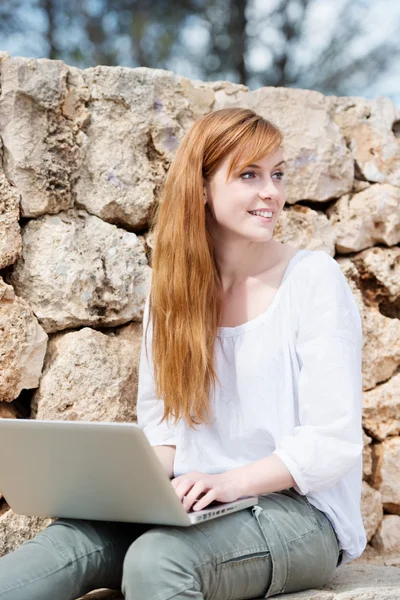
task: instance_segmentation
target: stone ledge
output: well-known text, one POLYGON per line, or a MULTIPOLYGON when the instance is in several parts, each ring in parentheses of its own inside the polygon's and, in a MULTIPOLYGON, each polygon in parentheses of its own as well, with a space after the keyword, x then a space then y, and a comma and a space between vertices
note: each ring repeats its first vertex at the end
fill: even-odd
MULTIPOLYGON (((368 564, 348 564, 338 569, 331 581, 320 589, 312 589, 299 592, 274 596, 282 600, 400 600, 400 567, 390 566, 383 566, 368 564)), ((119 591, 108 590, 98 590, 86 595, 79 600, 125 600, 119 591)), ((262 598, 253 600, 264 600, 262 598)))

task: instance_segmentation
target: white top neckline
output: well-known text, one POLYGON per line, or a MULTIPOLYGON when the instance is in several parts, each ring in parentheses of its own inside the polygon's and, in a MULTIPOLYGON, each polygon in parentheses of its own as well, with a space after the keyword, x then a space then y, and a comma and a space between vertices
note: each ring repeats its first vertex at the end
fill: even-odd
POLYGON ((286 267, 283 277, 275 295, 272 300, 272 301, 266 310, 256 317, 240 325, 232 327, 217 327, 217 337, 232 337, 243 333, 252 329, 262 323, 267 316, 272 312, 279 301, 285 284, 290 273, 300 257, 305 253, 309 253, 309 250, 304 249, 302 250, 298 250, 295 255, 291 258, 286 267))

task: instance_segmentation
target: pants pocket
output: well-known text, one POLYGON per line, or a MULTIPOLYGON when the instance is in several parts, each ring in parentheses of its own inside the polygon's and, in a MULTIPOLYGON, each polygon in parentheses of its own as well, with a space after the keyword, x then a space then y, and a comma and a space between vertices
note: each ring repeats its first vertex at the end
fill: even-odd
POLYGON ((271 565, 271 560, 269 551, 264 550, 234 557, 219 563, 217 566, 217 583, 215 596, 215 600, 241 600, 245 598, 263 597, 270 584, 272 574, 271 565))
POLYGON ((284 593, 289 593, 314 588, 319 588, 328 582, 332 577, 335 571, 338 560, 338 545, 335 533, 331 525, 327 522, 322 527, 310 535, 292 541, 287 544, 288 550, 288 555, 290 567, 289 572, 289 578, 284 589, 284 593))
POLYGON ((334 532, 325 515, 309 503, 308 499, 290 488, 279 493, 273 493, 264 498, 259 498, 259 506, 253 507, 253 513, 265 537, 267 547, 270 552, 272 575, 270 584, 264 596, 266 598, 279 594, 294 592, 321 586, 330 579, 336 566, 338 555, 338 545, 334 532))

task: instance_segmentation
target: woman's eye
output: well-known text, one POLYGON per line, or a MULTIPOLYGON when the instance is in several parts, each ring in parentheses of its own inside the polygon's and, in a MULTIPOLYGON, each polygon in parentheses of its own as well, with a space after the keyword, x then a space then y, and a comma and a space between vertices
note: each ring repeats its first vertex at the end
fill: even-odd
MULTIPOLYGON (((246 175, 255 175, 255 172, 251 171, 248 171, 243 173, 239 176, 242 178, 249 179, 244 177, 246 175)), ((274 175, 279 175, 279 179, 281 180, 284 176, 284 173, 280 171, 276 172, 275 171, 274 175)))

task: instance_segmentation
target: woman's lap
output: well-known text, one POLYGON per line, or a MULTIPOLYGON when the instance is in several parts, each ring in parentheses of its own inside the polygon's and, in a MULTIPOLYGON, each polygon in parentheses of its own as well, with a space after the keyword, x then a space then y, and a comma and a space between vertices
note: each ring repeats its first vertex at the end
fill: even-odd
POLYGON ((126 598, 130 600, 129 588, 138 585, 142 596, 154 600, 166 600, 172 597, 181 600, 191 599, 224 600, 254 597, 267 588, 271 570, 269 552, 256 520, 252 517, 251 508, 219 518, 188 527, 166 527, 158 526, 150 529, 131 544, 125 557, 122 590, 126 598))
POLYGON ((179 588, 183 592, 173 598, 205 598, 209 600, 236 600, 257 597, 263 597, 320 586, 329 581, 335 571, 339 550, 338 542, 332 526, 325 514, 310 504, 307 499, 292 489, 259 497, 258 506, 189 527, 155 527, 148 530, 129 547, 125 560, 124 569, 123 591, 129 600, 129 580, 132 584, 139 579, 142 593, 153 600, 166 600, 179 588))
MULTIPOLYGON (((320 586, 329 581, 336 567, 339 548, 336 536, 328 518, 292 488, 259 497, 258 507, 250 508, 189 527, 160 526, 65 519, 59 519, 38 534, 44 547, 50 540, 58 561, 53 567, 65 568, 64 581, 79 593, 102 587, 122 588, 127 600, 146 597, 152 600, 182 599, 233 600, 262 597, 320 586)), ((54 586, 53 574, 47 566, 42 570, 42 598, 52 597, 44 594, 47 576, 54 586)), ((20 556, 32 557, 34 544, 30 544, 31 554, 27 553, 29 541, 20 547, 20 556)), ((19 577, 19 584, 28 585, 29 574, 25 566, 19 577)), ((0 599, 2 600, 2 567, 0 558, 0 599)), ((18 573, 17 562, 11 558, 9 565, 18 573)), ((4 594, 5 600, 15 597, 4 594)), ((22 600, 24 595, 14 596, 22 600)))

